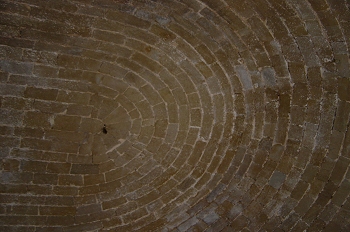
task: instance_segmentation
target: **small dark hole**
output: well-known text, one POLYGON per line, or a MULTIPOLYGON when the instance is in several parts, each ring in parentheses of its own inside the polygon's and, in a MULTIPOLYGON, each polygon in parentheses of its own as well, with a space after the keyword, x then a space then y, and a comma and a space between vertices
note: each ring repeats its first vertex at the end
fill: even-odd
POLYGON ((102 129, 102 132, 105 134, 107 134, 107 129, 105 123, 102 129))

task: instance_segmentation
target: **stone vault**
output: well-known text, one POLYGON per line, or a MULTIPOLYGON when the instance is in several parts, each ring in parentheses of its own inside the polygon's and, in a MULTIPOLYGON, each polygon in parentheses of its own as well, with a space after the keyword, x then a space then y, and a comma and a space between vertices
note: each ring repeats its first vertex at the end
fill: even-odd
POLYGON ((0 190, 0 231, 74 231, 291 231, 350 231, 350 132, 349 125, 350 103, 350 72, 349 65, 350 21, 350 0, 0 0, 0 147, 1 167, 0 190))

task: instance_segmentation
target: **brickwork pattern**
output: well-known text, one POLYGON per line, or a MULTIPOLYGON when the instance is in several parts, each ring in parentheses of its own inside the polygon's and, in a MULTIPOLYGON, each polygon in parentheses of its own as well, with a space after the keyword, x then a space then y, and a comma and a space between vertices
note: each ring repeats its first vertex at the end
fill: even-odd
POLYGON ((350 231, 350 74, 349 57, 350 35, 350 0, 61 0, 0 0, 0 147, 1 167, 0 190, 0 231, 102 231, 350 231))

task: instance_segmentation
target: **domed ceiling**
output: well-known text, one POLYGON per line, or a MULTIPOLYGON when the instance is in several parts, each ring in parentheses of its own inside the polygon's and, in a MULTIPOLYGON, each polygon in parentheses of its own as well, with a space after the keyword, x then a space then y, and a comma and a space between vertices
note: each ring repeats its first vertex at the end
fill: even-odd
POLYGON ((349 47, 350 41, 350 2, 346 0, 63 0, 0 0, 0 154, 1 158, 0 199, 0 231, 9 231, 271 231, 350 231, 350 131, 349 127, 350 97, 349 47))

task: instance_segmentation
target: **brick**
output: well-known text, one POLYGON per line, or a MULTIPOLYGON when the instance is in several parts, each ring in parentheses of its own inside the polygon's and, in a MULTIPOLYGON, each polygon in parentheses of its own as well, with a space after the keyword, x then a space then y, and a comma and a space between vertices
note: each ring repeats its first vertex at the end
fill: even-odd
MULTIPOLYGON (((94 28, 97 28, 103 30, 110 31, 114 31, 119 32, 123 30, 123 25, 120 23, 116 21, 113 21, 101 18, 97 18, 93 24, 94 28)), ((95 10, 97 9, 95 8, 90 8, 90 11, 95 10)), ((97 11, 98 13, 98 10, 97 11)))
POLYGON ((4 171, 8 171, 12 172, 14 171, 18 171, 20 166, 20 161, 19 161, 15 159, 6 159, 2 161, 2 166, 4 171))
POLYGON ((125 214, 127 215, 123 216, 123 220, 127 223, 132 222, 130 221, 134 221, 148 214, 147 210, 144 208, 140 208, 134 211, 129 214, 125 214))
POLYGON ((100 67, 102 63, 102 62, 97 60, 88 58, 83 58, 79 63, 77 67, 80 69, 84 70, 95 71, 93 72, 99 71, 100 67))
POLYGON ((38 207, 36 206, 25 206, 15 205, 13 206, 12 206, 8 213, 10 214, 23 215, 38 215, 38 207))
POLYGON ((83 184, 83 177, 80 175, 59 175, 58 178, 58 184, 61 185, 69 185, 82 186, 83 184))
POLYGON ((86 140, 86 135, 85 135, 82 133, 75 132, 59 131, 55 130, 51 130, 47 132, 46 131, 45 138, 48 139, 59 142, 66 142, 81 143, 85 138, 86 140))
POLYGON ((73 92, 59 91, 56 100, 60 102, 72 103, 81 104, 88 104, 90 100, 90 94, 86 93, 77 92, 73 92))
POLYGON ((22 15, 27 15, 28 17, 30 10, 25 6, 27 5, 21 4, 15 4, 11 2, 5 2, 3 3, 2 4, 2 11, 5 12, 11 12, 16 13, 22 15))
POLYGON ((48 140, 38 139, 27 138, 23 138, 21 141, 21 147, 24 148, 30 148, 38 150, 44 150, 48 151, 51 150, 52 142, 48 140))
POLYGON ((100 189, 98 185, 90 185, 92 186, 88 186, 80 187, 79 190, 78 194, 81 195, 87 195, 96 194, 100 192, 100 189))
POLYGON ((81 119, 80 117, 76 116, 57 115, 54 120, 54 122, 52 126, 53 129, 58 130, 73 131, 77 131, 79 127, 81 119))
POLYGON ((298 48, 298 45, 294 43, 293 43, 286 45, 282 46, 282 51, 284 55, 285 53, 285 58, 289 60, 294 62, 298 62, 298 61, 302 60, 302 54, 301 56, 300 52, 298 48))
POLYGON ((196 67, 198 70, 206 79, 212 76, 213 74, 213 73, 209 67, 203 62, 200 62, 196 64, 196 67))
POLYGON ((77 63, 78 63, 80 59, 79 57, 63 54, 61 55, 59 55, 57 59, 57 64, 60 66, 67 68, 73 68, 73 69, 77 68, 77 63))
POLYGON ((23 124, 27 126, 28 127, 34 127, 41 128, 39 127, 46 128, 50 128, 52 119, 53 119, 51 114, 34 111, 29 111, 25 114, 23 124))
POLYGON ((14 132, 15 135, 17 136, 26 137, 39 138, 43 138, 44 134, 44 130, 41 128, 16 128, 14 132))
POLYGON ((78 195, 79 192, 77 187, 73 186, 54 186, 52 191, 54 195, 63 196, 73 196, 78 195))
POLYGON ((60 174, 69 173, 71 166, 71 164, 67 163, 49 163, 47 167, 47 172, 50 173, 58 173, 60 174))
POLYGON ((344 101, 350 101, 350 83, 349 79, 341 78, 339 78, 338 81, 338 90, 339 98, 344 101))
POLYGON ((28 216, 24 216, 10 215, 12 216, 1 215, 0 218, 1 221, 6 221, 6 225, 35 225, 44 226, 46 221, 46 217, 42 216, 33 216, 35 215, 28 216))
POLYGON ((107 19, 110 19, 115 20, 119 22, 128 24, 134 26, 138 28, 142 28, 146 29, 150 27, 151 24, 147 21, 141 19, 129 14, 127 14, 123 12, 112 11, 108 11, 106 14, 107 19))
POLYGON ((286 176, 284 175, 286 174, 276 171, 275 171, 271 177, 270 182, 269 180, 269 184, 273 187, 277 189, 281 186, 284 181, 286 176))
POLYGON ((334 167, 333 171, 331 175, 330 180, 337 185, 340 184, 344 177, 344 176, 346 173, 347 168, 350 162, 346 159, 342 157, 340 157, 336 163, 334 167))
POLYGON ((52 185, 56 185, 58 181, 58 177, 57 174, 41 174, 37 173, 33 175, 35 176, 34 177, 33 182, 35 184, 41 184, 52 185))
POLYGON ((77 215, 82 215, 86 214, 97 213, 101 212, 101 205, 99 204, 92 204, 90 205, 86 205, 78 207, 76 211, 77 215))
POLYGON ((156 25, 152 25, 150 29, 150 32, 154 33, 156 35, 164 40, 164 41, 169 42, 175 39, 176 37, 173 33, 168 30, 165 29, 161 27, 156 25))
POLYGON ((282 117, 278 119, 277 128, 275 136, 275 142, 278 143, 284 144, 286 138, 287 132, 288 123, 288 119, 282 117))
POLYGON ((96 222, 91 222, 78 225, 76 225, 68 227, 66 231, 72 232, 77 231, 86 231, 90 229, 95 230, 101 229, 102 227, 102 222, 98 221, 96 222))
POLYGON ((335 119, 334 126, 335 129, 341 132, 345 132, 346 131, 346 127, 349 120, 350 108, 350 104, 346 102, 342 101, 341 100, 338 104, 338 106, 335 119))
POLYGON ((308 187, 308 184, 307 183, 303 181, 299 181, 298 183, 293 190, 291 194, 291 197, 297 200, 300 200, 304 194, 308 187))
POLYGON ((200 126, 201 124, 201 113, 200 109, 194 109, 192 110, 191 111, 191 126, 200 126))
POLYGON ((281 94, 279 100, 280 101, 279 108, 279 115, 283 117, 289 116, 288 115, 290 112, 290 96, 286 94, 281 94))
POLYGON ((14 137, 0 136, 1 140, 0 138, 0 146, 7 147, 19 147, 20 143, 19 138, 14 137))
POLYGON ((132 56, 132 59, 141 65, 147 68, 151 71, 155 73, 159 73, 161 70, 161 66, 153 60, 147 57, 140 53, 137 53, 132 56))
POLYGON ((109 209, 112 208, 116 208, 127 202, 125 198, 124 197, 120 197, 122 198, 119 198, 108 201, 103 202, 102 205, 103 210, 109 209))
POLYGON ((72 174, 98 174, 99 172, 99 165, 97 164, 72 164, 71 173, 72 174))
POLYGON ((112 33, 107 31, 95 30, 94 29, 93 36, 93 37, 99 40, 101 40, 118 44, 122 44, 124 41, 124 36, 118 33, 112 33))
POLYGON ((29 75, 32 73, 33 69, 33 64, 25 62, 16 62, 3 60, 1 61, 0 62, 0 67, 3 71, 15 74, 29 75))
POLYGON ((41 215, 75 215, 76 211, 75 207, 56 207, 42 206, 39 208, 40 214, 41 215))
POLYGON ((142 87, 141 86, 140 91, 150 103, 151 105, 155 105, 161 103, 162 101, 162 100, 158 93, 149 85, 146 85, 142 87))
POLYGON ((45 101, 35 100, 33 103, 33 107, 34 109, 43 113, 62 113, 67 109, 67 105, 62 104, 60 103, 45 101))
POLYGON ((129 57, 132 53, 132 51, 124 47, 116 45, 117 44, 107 43, 103 43, 99 46, 98 50, 106 53, 112 53, 114 55, 118 55, 125 58, 129 57))
POLYGON ((43 173, 46 171, 47 164, 48 164, 47 162, 35 161, 23 161, 25 160, 21 161, 21 170, 30 172, 43 173))
POLYGON ((292 101, 293 104, 297 105, 302 106, 306 105, 307 102, 308 90, 306 85, 301 83, 296 83, 293 88, 292 101))
POLYGON ((332 199, 332 201, 335 205, 340 206, 342 206, 343 203, 347 197, 349 192, 350 186, 349 181, 345 180, 341 183, 341 184, 339 188, 334 195, 332 199))
POLYGON ((12 96, 16 96, 20 97, 24 95, 25 89, 25 87, 23 86, 19 86, 8 84, 0 84, 0 92, 1 96, 5 96, 7 95, 12 96))
POLYGON ((21 124, 22 123, 23 113, 19 111, 14 110, 0 109, 0 123, 3 125, 8 125, 17 126, 21 124))
POLYGON ((84 183, 85 187, 87 185, 94 185, 102 183, 106 182, 105 181, 105 179, 103 174, 91 174, 89 175, 84 175, 84 183))
MULTIPOLYGON (((22 60, 25 61, 37 63, 40 63, 40 67, 42 64, 55 65, 57 64, 57 54, 50 52, 34 50, 24 49, 23 51, 22 60)), ((36 68, 39 64, 38 65, 34 65, 34 71, 36 68)), ((58 71, 57 68, 56 71, 58 71)))
MULTIPOLYGON (((304 64, 299 62, 289 62, 288 64, 288 68, 290 72, 291 77, 294 83, 301 82, 305 83, 306 81, 306 77, 304 64)), ((311 75, 311 69, 312 68, 308 69, 309 75, 311 75)), ((314 80, 309 80, 312 81, 314 80)))

